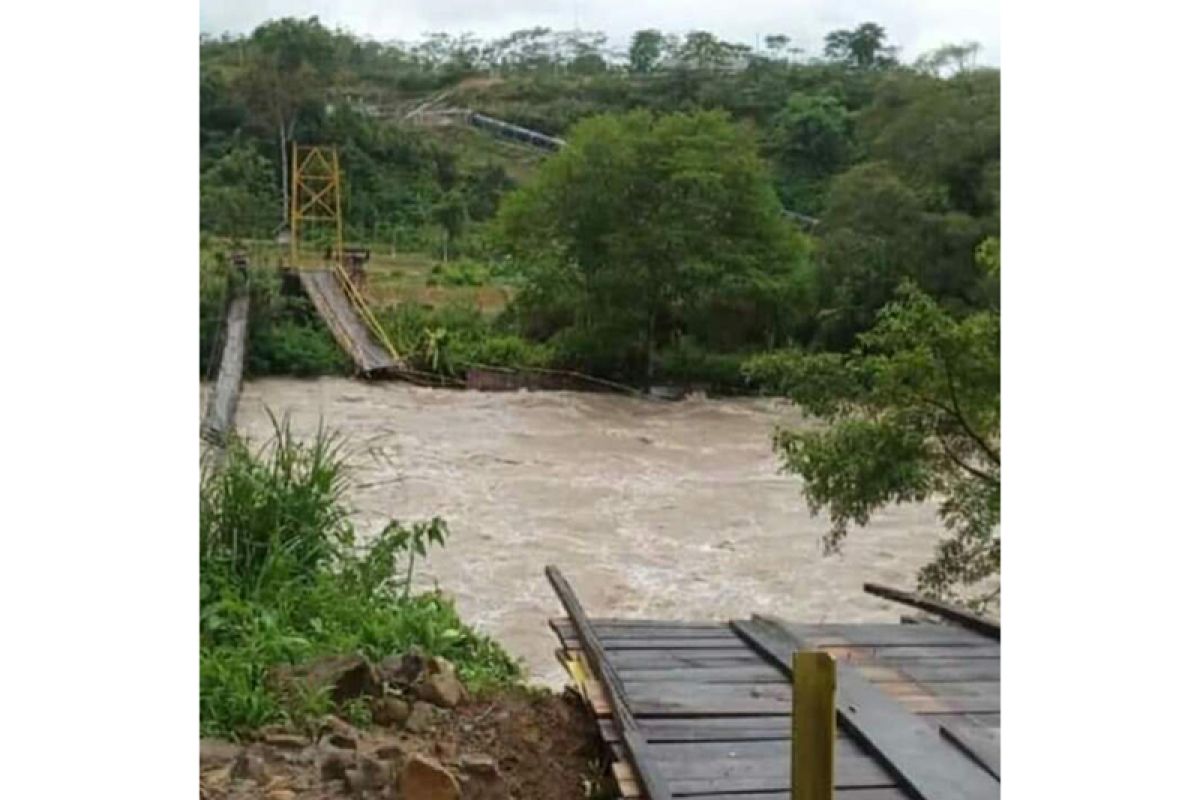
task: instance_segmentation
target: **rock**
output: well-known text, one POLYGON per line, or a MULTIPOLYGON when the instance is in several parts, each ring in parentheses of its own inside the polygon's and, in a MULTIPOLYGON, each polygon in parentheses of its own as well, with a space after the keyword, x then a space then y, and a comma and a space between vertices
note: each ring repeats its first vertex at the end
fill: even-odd
POLYGON ((269 792, 265 795, 265 800, 294 800, 296 796, 295 792, 289 789, 277 789, 269 792))
POLYGON ((304 664, 278 669, 272 673, 272 682, 285 684, 299 681, 307 685, 310 690, 317 690, 329 686, 331 698, 337 705, 361 696, 378 696, 382 690, 378 670, 363 655, 349 655, 324 657, 304 664))
POLYGON ((458 765, 465 771, 469 773, 494 773, 499 776, 497 761, 493 758, 485 754, 473 753, 464 753, 458 760, 458 765))
POLYGON ((349 769, 345 771, 343 778, 346 789, 349 793, 356 795, 360 794, 367 788, 366 784, 366 780, 362 773, 357 769, 349 769))
POLYGON ((464 800, 509 800, 510 795, 495 758, 481 754, 464 754, 457 762, 464 774, 462 784, 463 796, 464 800))
POLYGON ((375 758, 387 761, 394 761, 399 760, 405 755, 406 751, 400 746, 393 744, 386 744, 376 748, 374 752, 375 758))
POLYGON ((461 800, 461 789, 457 778, 438 761, 422 754, 412 754, 406 760, 397 777, 396 786, 398 795, 405 800, 461 800))
POLYGON ((434 745, 434 755, 438 758, 444 761, 453 761, 457 755, 457 747, 455 743, 451 741, 437 741, 434 745))
POLYGON ((387 696, 383 698, 376 703, 373 709, 373 717, 375 722, 382 726, 390 726, 403 727, 409 717, 411 709, 408 703, 400 698, 387 696))
POLYGON ((361 774, 365 788, 370 789, 382 788, 387 784, 391 770, 389 762, 366 756, 359 756, 357 763, 357 771, 361 774))
POLYGON ((289 779, 285 776, 280 776, 272 777, 269 781, 263 788, 263 793, 269 793, 280 790, 289 789, 289 779))
POLYGON ((386 683, 401 688, 405 688, 417 683, 425 671, 426 661, 419 651, 412 650, 402 655, 394 655, 384 658, 379 664, 378 670, 381 680, 386 683))
POLYGON ((354 757, 349 751, 333 749, 325 752, 319 762, 319 769, 322 780, 338 780, 344 778, 345 772, 356 764, 354 757))
POLYGON ((231 742, 211 739, 200 739, 200 767, 202 771, 209 768, 223 765, 236 759, 242 751, 241 746, 231 742))
POLYGON ((443 708, 455 708, 466 696, 466 691, 457 677, 454 665, 439 656, 430 662, 424 679, 416 687, 416 694, 421 699, 443 708))
POLYGON ((406 722, 405 728, 414 733, 424 733, 430 730, 436 719, 435 707, 425 701, 419 701, 413 704, 410 714, 406 722))
POLYGON ((277 748, 294 751, 301 750, 309 744, 308 738, 300 735, 287 733, 274 733, 263 737, 261 741, 265 744, 277 748))
POLYGON ((358 743, 357 737, 350 737, 340 733, 329 733, 322 737, 321 742, 323 746, 335 748, 341 750, 347 750, 352 751, 357 749, 358 743))
POLYGON ((322 719, 321 726, 321 731, 339 734, 351 738, 357 739, 361 732, 352 724, 334 715, 328 715, 322 719))
POLYGON ((260 784, 266 783, 271 777, 267 769, 265 760, 261 756, 244 750, 234 762, 231 773, 232 778, 251 780, 260 784))

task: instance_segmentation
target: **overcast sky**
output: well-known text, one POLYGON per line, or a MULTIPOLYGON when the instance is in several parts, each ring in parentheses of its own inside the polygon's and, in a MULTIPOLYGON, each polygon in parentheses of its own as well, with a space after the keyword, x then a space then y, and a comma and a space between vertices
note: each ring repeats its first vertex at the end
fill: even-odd
POLYGON ((788 35, 810 55, 820 55, 822 38, 830 30, 852 27, 863 21, 876 21, 888 31, 890 42, 901 47, 901 58, 906 61, 941 44, 974 41, 981 43, 980 63, 1000 64, 999 0, 739 0, 733 2, 705 4, 700 0, 408 0, 200 0, 200 31, 211 34, 248 32, 264 20, 286 16, 319 16, 324 23, 382 41, 393 39, 414 40, 427 31, 472 32, 484 38, 494 38, 522 28, 544 26, 559 30, 578 28, 607 32, 611 43, 625 43, 634 30, 650 27, 680 33, 698 29, 707 30, 727 39, 754 45, 757 37, 779 32, 788 35))

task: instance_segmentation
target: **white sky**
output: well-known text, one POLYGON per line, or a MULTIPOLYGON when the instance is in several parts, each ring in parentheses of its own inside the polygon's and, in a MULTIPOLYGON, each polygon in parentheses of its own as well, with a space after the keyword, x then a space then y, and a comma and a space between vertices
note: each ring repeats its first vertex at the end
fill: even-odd
POLYGON ((757 36, 785 33, 809 55, 819 55, 825 33, 872 20, 887 29, 890 43, 901 46, 901 59, 908 61, 941 44, 974 41, 981 43, 980 64, 1000 64, 1000 0, 755 0, 702 4, 702 0, 643 0, 636 2, 606 0, 200 0, 200 30, 205 33, 248 32, 265 20, 286 16, 319 16, 325 24, 379 40, 414 40, 424 32, 472 33, 491 39, 516 30, 540 25, 559 30, 578 28, 607 32, 611 43, 624 43, 633 31, 646 27, 681 33, 697 29, 708 30, 725 39, 754 45, 757 36))

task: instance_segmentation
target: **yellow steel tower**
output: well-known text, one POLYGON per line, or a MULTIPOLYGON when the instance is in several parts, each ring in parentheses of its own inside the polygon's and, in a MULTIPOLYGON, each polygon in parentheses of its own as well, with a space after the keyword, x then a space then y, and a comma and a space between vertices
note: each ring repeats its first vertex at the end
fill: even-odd
POLYGON ((291 268, 302 269, 314 262, 324 267, 323 261, 332 261, 331 267, 337 275, 344 291, 360 316, 394 359, 400 360, 398 353, 346 271, 341 206, 341 183, 337 149, 329 146, 302 146, 292 142, 292 164, 290 226, 291 268), (326 241, 328 249, 326 258, 305 259, 301 252, 302 238, 305 230, 314 227, 332 233, 332 241, 326 241))

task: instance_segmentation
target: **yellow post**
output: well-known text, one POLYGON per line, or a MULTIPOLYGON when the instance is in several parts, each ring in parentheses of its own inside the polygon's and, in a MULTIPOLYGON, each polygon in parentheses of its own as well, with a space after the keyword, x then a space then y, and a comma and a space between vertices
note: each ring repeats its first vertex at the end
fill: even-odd
POLYGON ((793 656, 793 706, 792 727, 791 800, 832 800, 834 793, 834 744, 836 736, 836 663, 832 656, 823 652, 795 652, 793 656))

